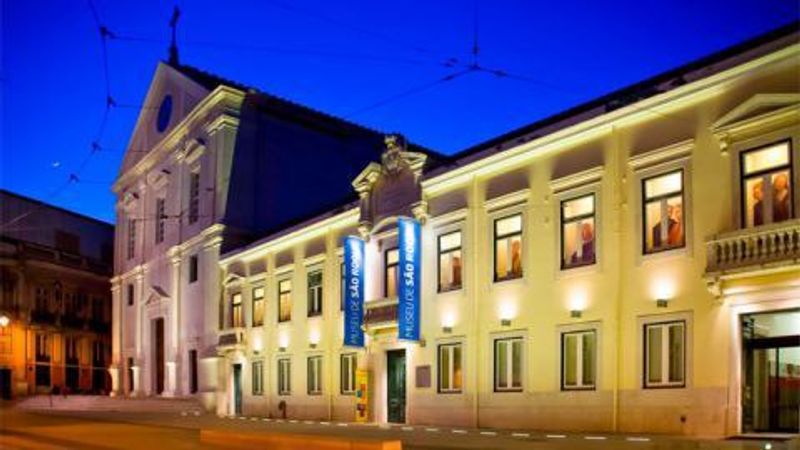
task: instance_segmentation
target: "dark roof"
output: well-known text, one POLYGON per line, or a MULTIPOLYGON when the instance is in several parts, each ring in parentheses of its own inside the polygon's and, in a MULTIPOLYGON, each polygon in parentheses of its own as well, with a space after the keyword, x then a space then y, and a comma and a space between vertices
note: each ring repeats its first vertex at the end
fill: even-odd
POLYGON ((449 164, 442 164, 425 175, 429 177, 440 175, 459 166, 464 165, 537 138, 551 134, 559 130, 671 90, 688 83, 703 79, 730 68, 800 41, 798 34, 800 30, 800 20, 788 24, 684 65, 615 91, 483 142, 453 154, 450 158, 449 164))
MULTIPOLYGON (((373 135, 377 139, 381 139, 386 133, 315 109, 269 93, 263 92, 256 88, 239 83, 186 64, 176 64, 164 62, 210 91, 221 85, 228 86, 245 92, 251 102, 264 110, 276 115, 307 125, 317 127, 326 127, 328 132, 341 132, 373 135)), ((429 156, 430 168, 447 160, 447 156, 431 149, 409 142, 407 146, 409 150, 423 153, 429 156)))
POLYGON ((98 224, 114 228, 115 225, 106 221, 89 216, 58 206, 17 193, 0 188, 0 196, 6 196, 15 197, 31 204, 38 208, 46 208, 62 212, 74 216, 83 220, 94 222, 98 224))

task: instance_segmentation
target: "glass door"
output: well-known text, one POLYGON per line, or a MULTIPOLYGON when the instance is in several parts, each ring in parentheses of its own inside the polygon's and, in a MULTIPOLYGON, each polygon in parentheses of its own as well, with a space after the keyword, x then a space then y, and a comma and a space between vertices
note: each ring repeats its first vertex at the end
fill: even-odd
POLYGON ((744 432, 775 432, 796 433, 800 432, 800 310, 758 314, 742 316, 743 356, 742 416, 744 432))

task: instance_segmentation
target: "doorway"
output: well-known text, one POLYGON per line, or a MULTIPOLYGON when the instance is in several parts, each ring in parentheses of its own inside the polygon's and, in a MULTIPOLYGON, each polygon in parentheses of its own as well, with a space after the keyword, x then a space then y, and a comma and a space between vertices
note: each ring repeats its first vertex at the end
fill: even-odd
POLYGON ((392 350, 387 352, 387 421, 393 423, 405 423, 406 397, 406 359, 405 350, 392 350))
POLYGON ((798 433, 800 429, 800 310, 773 312, 741 315, 742 343, 742 432, 765 432, 798 433))
POLYGON ((163 393, 164 389, 165 367, 164 328, 164 318, 158 318, 153 321, 153 336, 155 372, 155 392, 159 395, 163 393))
POLYGON ((11 389, 12 383, 12 372, 10 368, 0 368, 0 398, 6 400, 10 400, 12 395, 11 389))
POLYGON ((242 397, 241 380, 242 364, 233 364, 233 389, 234 415, 242 415, 242 397))

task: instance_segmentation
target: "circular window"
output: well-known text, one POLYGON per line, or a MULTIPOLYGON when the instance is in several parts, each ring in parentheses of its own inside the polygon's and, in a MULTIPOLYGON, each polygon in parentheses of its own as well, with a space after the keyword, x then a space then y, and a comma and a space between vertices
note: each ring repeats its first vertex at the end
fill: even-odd
POLYGON ((162 132, 166 129, 169 124, 170 119, 172 110, 172 99, 171 95, 166 95, 163 99, 159 108, 156 123, 158 132, 162 132))

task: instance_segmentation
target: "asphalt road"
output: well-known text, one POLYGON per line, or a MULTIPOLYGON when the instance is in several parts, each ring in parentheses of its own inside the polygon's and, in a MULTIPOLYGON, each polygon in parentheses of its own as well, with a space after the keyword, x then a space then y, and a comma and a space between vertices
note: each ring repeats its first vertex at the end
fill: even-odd
POLYGON ((191 414, 122 412, 62 412, 40 413, 21 411, 11 407, 3 407, 0 411, 0 448, 83 449, 162 449, 215 448, 201 443, 199 437, 199 429, 257 432, 273 431, 305 434, 351 436, 384 439, 399 439, 403 441, 403 448, 412 450, 491 449, 631 449, 639 450, 664 449, 765 449, 769 443, 773 450, 798 450, 797 440, 790 442, 743 440, 699 440, 659 436, 569 433, 539 433, 531 431, 485 430, 416 426, 379 427, 375 425, 311 421, 279 421, 260 418, 221 418, 211 415, 195 416, 191 414))

